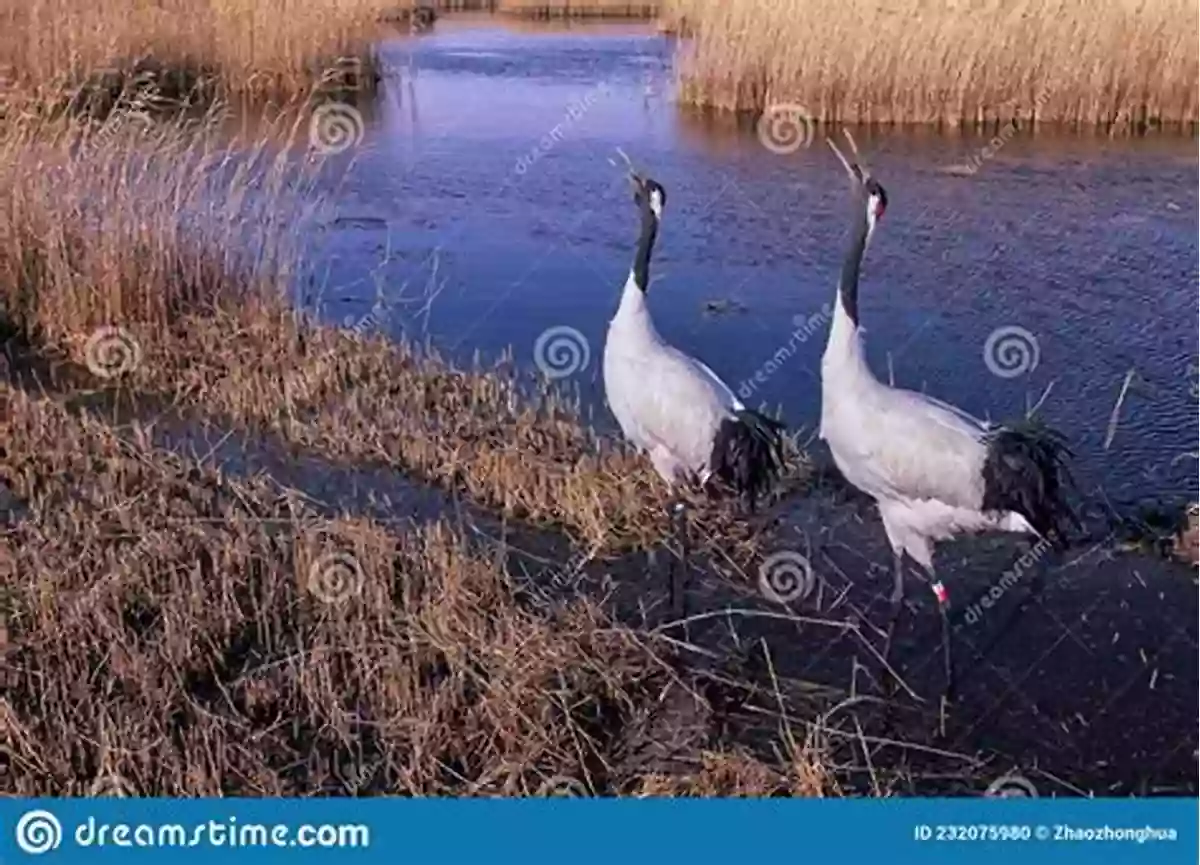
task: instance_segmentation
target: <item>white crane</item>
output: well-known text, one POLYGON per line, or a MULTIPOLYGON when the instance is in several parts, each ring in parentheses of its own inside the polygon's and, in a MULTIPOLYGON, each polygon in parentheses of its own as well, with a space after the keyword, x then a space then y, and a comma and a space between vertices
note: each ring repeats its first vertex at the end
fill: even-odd
POLYGON ((947 591, 934 572, 933 544, 962 533, 993 531, 1033 534, 1062 545, 1069 529, 1079 525, 1065 495, 1071 482, 1065 461, 1072 455, 1060 434, 1036 424, 990 425, 924 394, 885 385, 873 375, 866 360, 859 323, 858 290, 860 262, 889 201, 884 189, 863 166, 852 137, 846 132, 853 158, 849 160, 829 141, 851 178, 855 201, 852 235, 838 284, 836 306, 822 363, 822 404, 820 436, 828 445, 839 469, 851 484, 875 499, 894 557, 894 582, 887 640, 888 651, 904 595, 903 558, 905 552, 927 572, 942 617, 942 649, 946 686, 943 699, 953 694, 954 674, 950 653, 947 591))
MULTIPOLYGON (((752 511, 757 498, 775 482, 783 468, 781 433, 785 425, 745 407, 726 384, 704 364, 666 343, 655 327, 646 304, 650 260, 666 200, 666 191, 659 183, 630 170, 630 176, 642 223, 633 263, 616 313, 609 326, 604 350, 603 371, 607 401, 624 434, 639 451, 648 454, 657 472, 673 490, 679 485, 697 483, 712 490, 714 480, 742 496, 752 511)), ((670 512, 680 544, 683 549, 683 501, 675 502, 670 512)), ((683 588, 674 577, 671 584, 672 608, 679 617, 683 615, 683 588)))

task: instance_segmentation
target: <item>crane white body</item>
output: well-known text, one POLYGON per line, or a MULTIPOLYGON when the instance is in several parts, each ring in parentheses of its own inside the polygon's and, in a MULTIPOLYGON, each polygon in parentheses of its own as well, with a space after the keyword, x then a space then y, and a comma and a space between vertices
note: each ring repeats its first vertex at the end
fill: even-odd
POLYGON ((757 496, 771 485, 782 469, 781 438, 782 423, 745 408, 729 388, 708 366, 667 343, 655 328, 647 304, 650 260, 665 202, 666 190, 654 180, 632 175, 642 227, 632 265, 617 310, 609 326, 604 349, 603 370, 607 401, 627 440, 649 456, 658 474, 672 487, 684 482, 706 485, 714 476, 748 501, 752 509, 757 496))
POLYGON ((704 485, 711 474, 710 460, 715 438, 723 421, 735 419, 735 412, 745 409, 729 387, 704 364, 667 343, 657 331, 647 308, 646 297, 631 272, 622 292, 620 303, 608 329, 603 358, 603 375, 608 404, 626 438, 650 458, 658 474, 670 485, 695 480, 704 485))
POLYGON ((822 406, 820 436, 828 444, 837 467, 851 484, 876 500, 888 539, 895 553, 906 553, 932 574, 933 543, 963 533, 993 530, 1021 533, 1036 533, 1024 516, 1012 511, 986 511, 983 506, 985 491, 983 471, 988 455, 988 434, 994 428, 948 404, 914 391, 891 387, 876 378, 867 364, 860 329, 853 323, 839 297, 822 363, 822 406))

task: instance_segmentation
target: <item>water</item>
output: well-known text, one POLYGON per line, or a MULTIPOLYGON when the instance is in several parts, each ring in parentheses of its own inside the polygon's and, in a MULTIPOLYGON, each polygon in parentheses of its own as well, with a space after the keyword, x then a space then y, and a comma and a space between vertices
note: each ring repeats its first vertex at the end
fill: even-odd
MULTIPOLYGON (((706 361, 752 404, 781 405, 787 420, 813 430, 819 411, 819 361, 827 326, 820 312, 832 296, 849 221, 846 180, 819 132, 811 145, 781 156, 765 148, 751 130, 718 129, 682 114, 672 102, 672 42, 643 29, 600 25, 563 32, 514 30, 442 21, 432 35, 381 46, 389 71, 385 92, 370 109, 363 142, 327 165, 333 208, 311 246, 323 315, 341 324, 424 338, 461 356, 513 347, 520 362, 536 370, 535 345, 548 328, 574 328, 584 340, 561 358, 587 363, 569 377, 597 407, 597 424, 610 424, 598 379, 605 331, 628 271, 638 217, 619 168, 618 146, 666 186, 669 201, 653 269, 650 303, 663 335, 706 361)), ((876 372, 995 420, 1019 416, 1049 388, 1041 413, 1075 441, 1081 485, 1123 501, 1145 496, 1196 497, 1197 399, 1197 163, 1192 141, 1013 138, 966 177, 946 171, 978 154, 987 141, 906 133, 858 134, 859 144, 889 193, 890 207, 865 263, 860 305, 876 372), (984 349, 1000 327, 1024 343, 1028 359, 1009 377, 990 373, 984 349), (1114 423, 1112 412, 1129 370, 1137 371, 1114 423)))

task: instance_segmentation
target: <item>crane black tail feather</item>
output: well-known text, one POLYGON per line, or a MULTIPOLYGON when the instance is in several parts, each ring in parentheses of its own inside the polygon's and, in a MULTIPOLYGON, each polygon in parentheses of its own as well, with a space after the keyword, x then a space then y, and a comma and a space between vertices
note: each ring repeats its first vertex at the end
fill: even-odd
POLYGON ((768 491, 782 473, 784 467, 782 435, 787 426, 782 422, 751 410, 741 410, 722 421, 715 437, 710 462, 710 468, 713 476, 745 498, 752 510, 760 495, 768 491))
POLYGON ((988 511, 1011 511, 1022 515, 1038 533, 1060 548, 1065 547, 1073 533, 1081 530, 1082 525, 1069 500, 1069 493, 1075 486, 1067 463, 1074 455, 1062 434, 1035 420, 999 428, 989 435, 987 455, 983 469, 984 489, 983 510, 988 511))

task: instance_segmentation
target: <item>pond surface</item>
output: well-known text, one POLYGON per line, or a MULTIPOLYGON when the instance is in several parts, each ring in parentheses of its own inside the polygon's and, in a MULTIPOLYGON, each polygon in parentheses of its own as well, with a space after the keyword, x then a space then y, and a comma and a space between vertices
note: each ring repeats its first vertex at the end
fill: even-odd
MULTIPOLYGON (((388 77, 358 146, 327 161, 332 206, 311 249, 322 314, 335 322, 424 339, 463 357, 513 348, 518 362, 536 371, 535 345, 548 328, 573 328, 582 336, 576 352, 557 356, 577 371, 561 380, 579 386, 601 426, 611 425, 598 381, 604 334, 628 270, 638 221, 616 148, 664 184, 670 196, 653 268, 651 306, 664 336, 703 359, 751 403, 780 406, 789 422, 813 432, 819 414, 819 363, 827 327, 820 311, 832 297, 850 218, 846 181, 819 129, 808 145, 781 154, 764 147, 752 129, 721 128, 686 115, 673 103, 672 41, 642 28, 600 25, 555 32, 457 24, 450 18, 429 35, 382 44, 388 77)), ((1145 496, 1196 496, 1197 402, 1197 161, 1193 140, 1011 139, 984 158, 985 139, 862 131, 856 136, 891 203, 863 267, 862 315, 876 372, 997 421, 1019 415, 1045 395, 1040 411, 1076 442, 1080 485, 1123 502, 1145 496), (985 350, 1000 340, 998 375, 990 371, 985 350), (1113 410, 1130 369, 1136 372, 1114 421, 1113 410), (1010 355, 1003 348, 1012 333, 1024 344, 1010 355), (951 168, 969 161, 978 168, 970 176, 951 168)))

